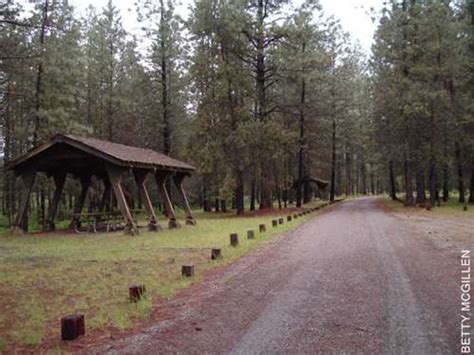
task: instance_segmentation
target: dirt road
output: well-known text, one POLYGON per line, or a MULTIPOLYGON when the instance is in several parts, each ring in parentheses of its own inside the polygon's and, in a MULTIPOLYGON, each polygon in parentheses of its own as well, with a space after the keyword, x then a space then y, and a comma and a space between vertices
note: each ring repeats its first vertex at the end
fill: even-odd
POLYGON ((163 307, 163 320, 144 331, 91 350, 98 352, 123 353, 229 353, 233 354, 347 352, 435 354, 459 353, 460 315, 459 292, 459 256, 461 247, 473 247, 457 245, 441 248, 416 225, 382 209, 380 201, 371 197, 341 203, 316 216, 293 232, 274 240, 267 246, 225 269, 208 275, 204 282, 185 291, 163 307))

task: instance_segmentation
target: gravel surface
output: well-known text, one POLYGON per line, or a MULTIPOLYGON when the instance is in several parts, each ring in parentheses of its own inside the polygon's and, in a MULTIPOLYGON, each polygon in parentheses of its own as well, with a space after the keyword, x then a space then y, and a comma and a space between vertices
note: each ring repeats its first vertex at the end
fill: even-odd
MULTIPOLYGON (((85 351, 99 353, 230 353, 234 354, 305 353, 385 353, 440 354, 459 353, 460 317, 459 288, 460 268, 459 263, 460 245, 442 248, 416 226, 383 209, 379 199, 363 198, 340 203, 317 215, 294 231, 271 241, 268 245, 233 264, 209 274, 202 283, 194 285, 164 304, 154 325, 139 332, 85 351)), ((472 248, 473 244, 471 238, 463 248, 472 248)))

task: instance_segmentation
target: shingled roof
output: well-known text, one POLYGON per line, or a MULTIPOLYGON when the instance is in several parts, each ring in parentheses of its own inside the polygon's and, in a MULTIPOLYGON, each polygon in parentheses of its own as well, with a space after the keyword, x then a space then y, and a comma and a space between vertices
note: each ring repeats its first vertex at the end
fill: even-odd
POLYGON ((80 136, 57 134, 46 143, 34 148, 8 165, 10 169, 15 169, 28 163, 43 153, 60 144, 70 146, 85 153, 93 155, 95 158, 102 159, 113 164, 130 167, 145 168, 155 168, 188 172, 195 171, 194 167, 186 163, 149 149, 134 147, 93 138, 79 137, 80 136))

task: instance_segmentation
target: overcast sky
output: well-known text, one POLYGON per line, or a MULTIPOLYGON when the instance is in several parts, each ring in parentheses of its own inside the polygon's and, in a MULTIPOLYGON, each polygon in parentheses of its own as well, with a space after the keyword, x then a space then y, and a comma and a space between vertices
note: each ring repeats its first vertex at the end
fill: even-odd
MULTIPOLYGON (((370 8, 380 9, 384 0, 319 0, 326 15, 333 15, 340 20, 345 31, 349 32, 354 40, 358 40, 366 53, 369 53, 372 41, 373 35, 376 25, 372 23, 369 14, 370 8)), ((113 0, 114 5, 120 9, 124 23, 124 27, 128 32, 135 33, 139 33, 139 26, 136 20, 136 16, 134 2, 137 0, 113 0)), ((89 4, 93 4, 97 9, 105 6, 108 0, 69 0, 79 11, 83 11, 89 4)), ((180 0, 181 4, 176 8, 181 16, 185 18, 188 12, 187 9, 194 0, 180 0)), ((293 3, 297 4, 302 2, 302 0, 293 0, 293 3)), ((27 4, 28 0, 19 0, 27 4)))

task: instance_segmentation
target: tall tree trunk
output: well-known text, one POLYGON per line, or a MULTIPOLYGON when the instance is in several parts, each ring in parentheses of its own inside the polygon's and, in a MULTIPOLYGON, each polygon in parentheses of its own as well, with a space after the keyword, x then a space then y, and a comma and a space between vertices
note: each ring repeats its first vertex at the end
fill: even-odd
POLYGON ((40 51, 41 54, 39 63, 37 69, 36 81, 35 100, 35 116, 33 136, 32 144, 35 146, 39 143, 39 138, 41 126, 41 121, 40 112, 42 108, 43 81, 43 74, 44 70, 43 63, 43 52, 45 40, 46 27, 48 22, 49 0, 45 0, 43 7, 43 16, 40 31, 39 37, 40 51))
POLYGON ((465 195, 464 180, 463 167, 461 153, 461 148, 459 142, 455 141, 455 152, 457 168, 458 182, 459 199, 459 203, 464 203, 465 201, 465 195))
POLYGON ((430 202, 432 206, 435 206, 438 197, 437 186, 437 178, 436 165, 433 159, 430 161, 429 170, 429 184, 430 198, 430 202))
POLYGON ((254 211, 255 210, 256 198, 256 184, 255 179, 252 179, 251 186, 250 204, 250 211, 254 211))
POLYGON ((330 197, 330 201, 334 201, 335 197, 335 191, 336 169, 336 122, 336 118, 337 117, 333 116, 332 123, 332 146, 331 151, 332 149, 331 160, 331 176, 330 197))
POLYGON ((391 159, 389 162, 389 173, 390 191, 390 196, 393 201, 397 200, 396 189, 395 177, 394 173, 393 162, 391 159))
POLYGON ((413 184, 412 172, 412 168, 410 162, 409 162, 407 157, 405 157, 404 165, 405 183, 405 205, 408 206, 412 206, 416 203, 415 202, 413 194, 413 189, 412 182, 413 184))
POLYGON ((237 185, 235 191, 235 196, 236 212, 239 216, 240 215, 244 214, 244 189, 243 172, 239 171, 238 170, 236 174, 237 178, 237 185))
POLYGON ((449 200, 449 169, 447 164, 445 163, 443 166, 443 201, 446 202, 449 200))
POLYGON ((424 206, 426 201, 425 184, 425 175, 422 163, 418 163, 418 165, 416 173, 416 202, 419 206, 423 207, 424 206))
MULTIPOLYGON (((305 69, 303 64, 302 69, 301 87, 300 96, 299 137, 299 142, 298 167, 298 179, 296 193, 296 207, 301 207, 302 201, 302 188, 303 180, 305 176, 304 156, 305 138, 305 119, 304 110, 306 90, 306 86, 305 69)), ((303 55, 305 51, 305 44, 303 41, 302 48, 303 55)))
MULTIPOLYGON (((474 159, 471 163, 471 173, 470 182, 470 186, 469 201, 468 199, 469 204, 474 204, 474 159)), ((474 9, 474 4, 473 7, 474 9)))

